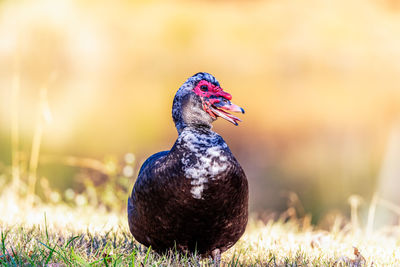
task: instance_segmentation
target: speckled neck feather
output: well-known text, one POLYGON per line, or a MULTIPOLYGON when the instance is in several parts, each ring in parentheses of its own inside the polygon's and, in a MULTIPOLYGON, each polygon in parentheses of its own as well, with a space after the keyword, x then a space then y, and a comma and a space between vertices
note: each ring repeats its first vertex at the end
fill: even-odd
POLYGON ((228 147, 221 137, 213 131, 205 129, 198 129, 191 127, 186 127, 181 133, 177 141, 177 145, 181 146, 181 149, 184 151, 181 160, 186 178, 191 180, 192 189, 191 190, 192 196, 197 199, 201 199, 203 191, 210 179, 213 180, 226 170, 228 166, 227 159, 228 159, 224 152, 228 147))

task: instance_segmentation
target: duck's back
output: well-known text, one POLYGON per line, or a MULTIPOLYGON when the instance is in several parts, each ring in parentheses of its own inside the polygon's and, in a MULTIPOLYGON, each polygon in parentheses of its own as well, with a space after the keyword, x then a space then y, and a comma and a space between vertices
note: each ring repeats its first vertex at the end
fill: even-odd
POLYGON ((163 251, 175 247, 181 250, 197 251, 202 254, 207 254, 215 249, 219 249, 223 252, 237 241, 244 232, 247 222, 248 212, 247 208, 248 196, 248 185, 244 172, 222 138, 211 130, 192 129, 188 128, 182 132, 171 150, 158 153, 150 157, 143 165, 128 202, 128 215, 130 230, 138 241, 159 251, 163 251))

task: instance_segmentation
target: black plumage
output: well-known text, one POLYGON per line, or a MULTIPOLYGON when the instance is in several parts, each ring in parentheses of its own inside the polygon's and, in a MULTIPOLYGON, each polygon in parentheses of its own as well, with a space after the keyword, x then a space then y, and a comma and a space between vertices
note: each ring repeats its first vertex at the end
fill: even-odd
POLYGON ((242 235, 246 227, 248 216, 248 183, 244 172, 221 136, 211 130, 211 123, 219 116, 226 116, 229 121, 236 124, 239 119, 226 112, 220 115, 222 109, 234 111, 243 110, 229 101, 231 96, 223 91, 214 77, 207 73, 198 73, 187 80, 178 91, 175 97, 173 105, 173 118, 179 134, 177 139, 171 150, 157 153, 148 158, 142 166, 128 202, 128 218, 130 230, 137 241, 159 252, 164 252, 169 249, 174 248, 184 252, 197 252, 204 255, 211 255, 218 259, 219 255, 235 244, 242 235), (197 86, 203 86, 200 93, 197 86))

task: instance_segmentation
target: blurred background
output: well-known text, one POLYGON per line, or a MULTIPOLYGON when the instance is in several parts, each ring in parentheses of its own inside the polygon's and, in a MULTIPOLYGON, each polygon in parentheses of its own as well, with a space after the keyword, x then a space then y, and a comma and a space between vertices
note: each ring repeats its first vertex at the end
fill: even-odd
POLYGON ((247 110, 239 127, 219 119, 213 128, 225 139, 247 174, 250 185, 250 207, 252 212, 267 217, 284 212, 288 206, 295 206, 299 217, 310 213, 314 223, 320 223, 332 213, 339 212, 346 215, 349 196, 357 195, 358 202, 368 204, 376 193, 394 204, 400 203, 397 191, 400 186, 400 14, 400 0, 359 0, 177 1, 144 1, 2 0, 0 7, 0 192, 13 188, 19 196, 30 196, 33 203, 69 203, 73 205, 92 205, 112 210, 125 210, 126 199, 132 187, 141 163, 153 153, 171 148, 177 136, 171 116, 172 99, 176 91, 187 78, 200 71, 210 72, 220 81, 222 88, 233 95, 233 102, 247 110))

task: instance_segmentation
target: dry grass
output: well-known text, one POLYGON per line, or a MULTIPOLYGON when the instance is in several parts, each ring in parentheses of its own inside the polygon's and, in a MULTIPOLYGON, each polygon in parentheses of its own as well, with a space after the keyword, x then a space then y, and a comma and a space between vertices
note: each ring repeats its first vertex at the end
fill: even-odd
MULTIPOLYGON (((212 264, 211 259, 201 259, 196 255, 180 255, 173 250, 164 255, 159 255, 142 246, 134 240, 128 230, 126 214, 111 213, 88 206, 76 207, 61 204, 57 205, 42 205, 33 209, 26 210, 22 209, 12 195, 3 194, 0 210, 1 252, 0 261, 1 265, 17 266, 21 265, 72 266, 103 265, 124 266, 207 266, 212 264)), ((345 266, 361 266, 364 258, 366 266, 400 266, 400 227, 387 228, 367 234, 360 228, 354 229, 351 223, 345 223, 341 217, 336 217, 329 231, 319 230, 309 224, 309 218, 271 221, 265 223, 254 218, 250 220, 246 233, 236 245, 223 255, 224 266, 332 266, 339 263, 345 266), (355 246, 361 252, 357 259, 353 254, 355 246)))

